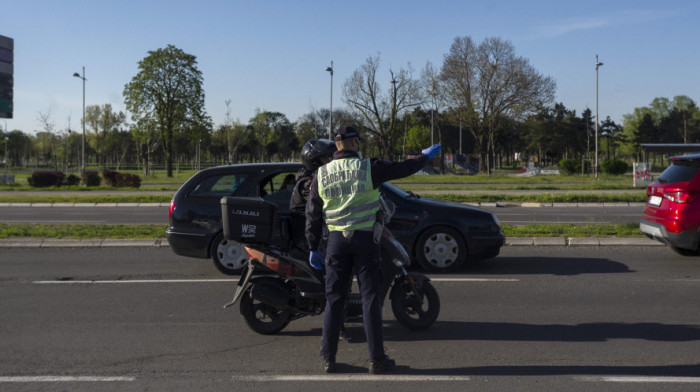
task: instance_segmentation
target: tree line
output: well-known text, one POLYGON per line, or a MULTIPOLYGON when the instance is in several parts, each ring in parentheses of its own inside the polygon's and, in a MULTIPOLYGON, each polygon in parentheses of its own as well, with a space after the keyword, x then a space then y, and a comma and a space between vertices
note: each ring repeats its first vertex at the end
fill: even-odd
MULTIPOLYGON (((511 43, 499 38, 487 38, 478 44, 469 37, 456 37, 438 68, 428 61, 417 76, 410 65, 382 70, 380 54, 369 56, 342 85, 342 98, 346 106, 333 110, 333 125, 352 124, 365 135, 363 154, 393 159, 419 153, 422 148, 434 143, 443 143, 443 153, 461 153, 475 157, 481 172, 488 172, 505 165, 514 165, 525 157, 535 157, 544 165, 555 165, 562 159, 590 160, 594 146, 595 117, 589 108, 579 114, 554 100, 557 85, 552 78, 541 74, 523 57, 517 55, 511 43)), ((84 120, 86 131, 85 154, 88 165, 106 168, 139 168, 146 176, 154 165, 163 166, 171 177, 174 165, 197 167, 232 163, 297 160, 302 146, 308 139, 327 137, 331 115, 328 109, 314 109, 292 122, 284 113, 259 109, 247 123, 232 120, 230 102, 225 100, 226 113, 223 122, 215 125, 204 107, 203 74, 198 70, 196 57, 170 45, 150 52, 139 64, 139 72, 125 85, 123 94, 129 115, 114 110, 110 104, 87 106, 84 120)), ((656 98, 648 105, 623 116, 623 124, 617 124, 608 117, 599 122, 599 151, 603 159, 638 159, 641 143, 692 143, 700 141, 700 110, 691 98, 681 95, 671 98, 656 98)), ((67 170, 80 167, 82 152, 82 132, 69 128, 57 130, 50 111, 36 116, 43 129, 32 135, 19 130, 1 133, 4 143, 0 143, 9 166, 38 166, 67 170)))

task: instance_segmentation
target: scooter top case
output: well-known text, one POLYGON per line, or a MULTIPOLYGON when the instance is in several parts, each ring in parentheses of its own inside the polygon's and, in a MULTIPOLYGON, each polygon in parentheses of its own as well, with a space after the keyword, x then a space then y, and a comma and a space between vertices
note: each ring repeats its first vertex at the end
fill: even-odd
POLYGON ((223 232, 226 239, 249 244, 268 244, 272 241, 275 228, 277 205, 271 202, 257 198, 231 197, 223 197, 221 200, 223 232))

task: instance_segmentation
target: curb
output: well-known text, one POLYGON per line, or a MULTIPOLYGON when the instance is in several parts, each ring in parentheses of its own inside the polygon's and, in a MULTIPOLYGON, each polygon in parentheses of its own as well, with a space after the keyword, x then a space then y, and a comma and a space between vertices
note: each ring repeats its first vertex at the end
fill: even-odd
POLYGON ((566 246, 570 247, 587 246, 591 247, 622 246, 665 246, 664 243, 647 238, 631 238, 591 237, 512 237, 506 239, 506 246, 544 246, 566 246))
MULTIPOLYGON (((169 243, 164 239, 83 239, 79 240, 67 239, 17 238, 19 239, 0 239, 0 248, 109 248, 132 247, 170 247, 169 243)), ((513 237, 507 238, 504 246, 515 247, 529 246, 533 247, 570 247, 585 246, 592 247, 625 246, 666 246, 662 243, 648 238, 568 237, 513 237)))
POLYGON ((613 202, 591 203, 587 202, 559 203, 524 202, 462 202, 461 204, 477 207, 487 207, 506 208, 510 207, 533 208, 555 208, 578 207, 614 208, 612 207, 622 208, 626 207, 633 208, 644 208, 647 204, 644 202, 613 202))
POLYGON ((30 208, 65 207, 152 207, 169 207, 171 203, 167 202, 157 203, 159 202, 138 202, 106 203, 82 202, 0 202, 0 207, 21 207, 30 208))

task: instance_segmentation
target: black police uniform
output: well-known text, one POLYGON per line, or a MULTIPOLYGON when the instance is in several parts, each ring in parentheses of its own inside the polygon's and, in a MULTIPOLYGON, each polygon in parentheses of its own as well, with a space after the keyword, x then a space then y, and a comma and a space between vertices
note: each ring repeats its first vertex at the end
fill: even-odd
MULTIPOLYGON (((343 322, 343 309, 353 268, 355 269, 359 282, 363 305, 363 322, 369 348, 370 359, 374 360, 383 357, 384 353, 382 330, 382 301, 380 289, 381 274, 379 260, 379 247, 373 241, 371 231, 355 231, 352 236, 347 237, 341 232, 333 231, 329 233, 326 251, 326 286, 326 305, 323 324, 321 356, 335 363, 340 330, 343 322)), ((384 182, 409 176, 422 168, 429 160, 424 154, 417 158, 399 162, 384 161, 375 158, 371 159, 371 173, 373 188, 377 188, 384 182)), ((323 209, 323 201, 318 193, 318 182, 316 174, 314 174, 306 207, 306 236, 310 250, 318 249, 322 239, 323 209)), ((360 157, 356 152, 345 150, 334 152, 333 160, 360 157)))

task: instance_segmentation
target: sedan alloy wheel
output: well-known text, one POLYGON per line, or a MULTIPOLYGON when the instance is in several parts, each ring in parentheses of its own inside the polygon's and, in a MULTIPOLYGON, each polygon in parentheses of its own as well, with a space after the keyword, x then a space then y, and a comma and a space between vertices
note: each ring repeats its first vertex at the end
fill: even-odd
POLYGON ((416 253, 419 264, 425 269, 429 271, 441 272, 454 271, 462 267, 466 259, 466 247, 459 233, 448 227, 435 227, 428 230, 421 235, 417 243, 416 253))
POLYGON ((238 275, 246 267, 249 259, 246 251, 244 247, 241 243, 224 238, 220 232, 215 238, 212 244, 211 257, 217 269, 221 272, 227 275, 238 275))

